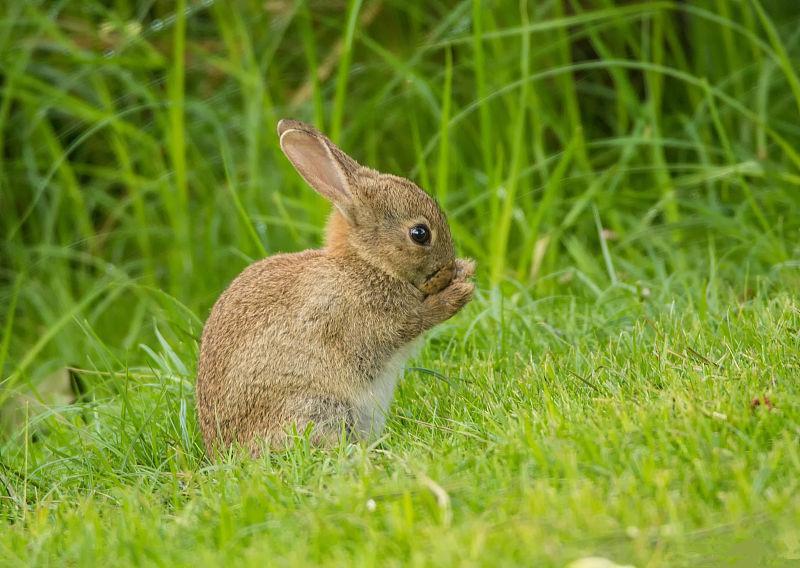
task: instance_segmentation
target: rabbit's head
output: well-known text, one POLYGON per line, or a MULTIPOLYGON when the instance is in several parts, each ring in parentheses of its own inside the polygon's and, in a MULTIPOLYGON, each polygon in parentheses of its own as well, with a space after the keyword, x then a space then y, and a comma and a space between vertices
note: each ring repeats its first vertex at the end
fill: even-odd
POLYGON ((328 248, 338 253, 353 253, 392 276, 407 281, 427 295, 445 288, 452 279, 455 270, 454 249, 447 220, 436 202, 410 180, 363 167, 343 152, 326 137, 308 125, 295 120, 281 120, 278 125, 281 148, 301 176, 318 192, 332 202, 336 209, 330 223, 328 238, 328 248))

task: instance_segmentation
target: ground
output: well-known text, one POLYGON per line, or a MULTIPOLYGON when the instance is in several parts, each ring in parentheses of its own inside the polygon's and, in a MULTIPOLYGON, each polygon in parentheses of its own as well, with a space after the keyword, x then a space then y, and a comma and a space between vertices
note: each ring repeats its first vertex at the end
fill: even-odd
POLYGON ((392 409, 386 436, 372 447, 344 444, 332 453, 309 448, 300 438, 293 451, 252 461, 237 455, 213 464, 203 456, 193 415, 192 376, 181 371, 192 366, 192 342, 165 343, 152 354, 150 369, 123 370, 113 378, 122 395, 71 409, 33 425, 47 441, 21 445, 3 479, 9 493, 3 509, 17 519, 0 534, 0 551, 13 564, 78 563, 201 565, 244 559, 259 566, 265 557, 276 564, 369 565, 391 557, 395 562, 428 565, 479 564, 563 565, 579 557, 597 555, 635 566, 765 565, 752 558, 773 559, 779 566, 800 559, 800 501, 798 489, 800 414, 800 305, 778 278, 750 292, 727 290, 714 299, 718 306, 702 315, 688 304, 619 289, 582 305, 569 297, 501 306, 483 293, 465 313, 436 331, 415 366, 441 373, 439 378, 421 371, 408 371, 392 409))

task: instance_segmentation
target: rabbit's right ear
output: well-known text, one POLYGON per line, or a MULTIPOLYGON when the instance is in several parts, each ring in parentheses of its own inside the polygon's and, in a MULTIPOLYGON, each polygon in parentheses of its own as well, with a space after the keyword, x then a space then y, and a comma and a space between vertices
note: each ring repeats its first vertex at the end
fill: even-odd
POLYGON ((328 139, 310 127, 296 121, 283 121, 279 122, 280 144, 282 150, 298 172, 310 186, 333 203, 348 220, 352 221, 353 197, 350 184, 351 175, 359 168, 357 163, 338 148, 328 139))

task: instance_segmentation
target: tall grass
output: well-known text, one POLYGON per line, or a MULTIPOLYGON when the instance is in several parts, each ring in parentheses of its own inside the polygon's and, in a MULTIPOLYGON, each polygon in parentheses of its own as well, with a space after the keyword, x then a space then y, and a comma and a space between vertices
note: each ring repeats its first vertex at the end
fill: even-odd
MULTIPOLYGON (((76 494, 111 495, 121 483, 156 491, 174 510, 185 504, 187 482, 207 499, 228 477, 204 463, 193 423, 193 368, 201 323, 219 292, 248 263, 266 255, 319 245, 329 206, 297 177, 280 152, 274 126, 281 116, 312 121, 364 164, 415 179, 446 208, 460 253, 478 259, 478 299, 460 321, 435 336, 422 362, 475 380, 462 399, 469 407, 433 404, 453 393, 442 382, 429 393, 412 381, 392 421, 402 463, 387 468, 411 468, 428 442, 459 455, 459 466, 484 471, 454 448, 466 438, 499 453, 484 490, 493 490, 528 450, 552 485, 538 486, 536 497, 556 507, 562 497, 578 504, 581 492, 562 495, 558 479, 576 475, 594 506, 616 490, 610 480, 627 450, 612 432, 607 456, 592 448, 590 427, 579 430, 571 447, 533 410, 542 408, 555 424, 591 419, 594 397, 619 404, 657 399, 650 415, 603 410, 598 427, 629 429, 633 420, 656 427, 668 412, 661 388, 691 406, 690 389, 740 403, 750 395, 674 377, 673 359, 695 378, 739 349, 780 376, 796 373, 796 303, 800 242, 800 11, 794 0, 515 1, 150 1, 9 0, 0 4, 0 400, 66 366, 79 369, 82 399, 76 405, 36 418, 0 445, 0 495, 7 518, 37 523, 28 513, 76 494), (498 377, 516 377, 525 388, 516 391, 498 377), (748 332, 724 327, 741 315, 748 332), (774 341, 759 352, 759 329, 774 341), (596 460, 598 470, 586 473, 580 460, 596 460), (445 437, 426 439, 430 423, 445 437), (547 452, 565 452, 561 465, 547 452), (636 375, 652 381, 638 390, 636 375), (416 414, 401 404, 413 398, 416 414), (540 447, 533 437, 550 436, 540 447)), ((666 455, 657 448, 678 443, 669 432, 648 437, 640 445, 676 468, 699 467, 693 459, 722 459, 710 448, 721 435, 734 450, 757 452, 736 462, 743 479, 763 465, 756 444, 770 443, 796 464, 790 437, 772 418, 740 435, 705 424, 698 438, 666 455)), ((713 490, 728 491, 728 469, 721 468, 699 488, 685 469, 673 479, 708 507, 694 511, 698 524, 721 513, 713 490)), ((657 506, 668 508, 669 486, 649 461, 640 480, 657 504, 636 522, 662 522, 657 506)), ((299 486, 321 484, 327 466, 301 455, 278 465, 299 486)), ((681 428, 688 433, 715 410, 703 405, 681 428)), ((751 511, 743 481, 729 507, 751 511)), ((416 493, 396 513, 405 523, 418 502, 416 493)), ((134 510, 140 497, 125 493, 114 505, 134 510)), ((220 534, 231 514, 212 506, 220 534)), ((290 497, 280 495, 276 509, 288 515, 290 497)), ((97 514, 88 505, 68 523, 97 514)), ((773 479, 793 487, 785 468, 773 479)), ((618 520, 630 500, 613 503, 618 520)), ((338 467, 359 467, 340 454, 338 467)), ((235 498, 226 494, 219 507, 235 506, 235 498)))
MULTIPOLYGON (((25 280, 16 309, 28 315, 12 324, 5 375, 15 372, 27 345, 97 286, 107 286, 89 321, 112 344, 142 334, 155 300, 150 288, 163 289, 201 314, 228 280, 254 257, 318 244, 327 206, 294 176, 279 153, 273 126, 279 117, 294 116, 315 122, 366 164, 416 178, 444 203, 463 253, 478 258, 484 285, 499 287, 510 278, 545 295, 555 290, 551 275, 566 269, 600 289, 616 278, 599 258, 602 240, 594 218, 617 240, 607 242, 629 285, 704 262, 709 245, 725 260, 717 269, 734 275, 745 264, 757 272, 797 255, 791 244, 798 231, 798 79, 794 64, 800 39, 792 3, 720 2, 550 2, 482 4, 350 3, 343 5, 288 3, 149 3, 9 2, 2 8, 3 82, 0 124, 4 297, 10 298, 18 275, 25 280), (124 304, 107 299, 126 288, 124 304)), ((71 354, 77 344, 57 341, 42 347, 50 356, 71 354)), ((573 279, 576 294, 588 289, 573 279)))

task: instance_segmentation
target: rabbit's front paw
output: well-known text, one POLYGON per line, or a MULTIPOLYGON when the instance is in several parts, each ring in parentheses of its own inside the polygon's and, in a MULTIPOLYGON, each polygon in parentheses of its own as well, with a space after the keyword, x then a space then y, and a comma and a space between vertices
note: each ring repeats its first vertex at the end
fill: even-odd
POLYGON ((463 280, 455 280, 451 285, 446 288, 443 292, 444 299, 451 311, 450 315, 453 315, 463 308, 471 299, 474 292, 474 283, 463 280))
POLYGON ((474 276, 476 264, 473 259, 460 258, 455 260, 455 274, 453 278, 453 282, 463 282, 468 280, 474 276))
POLYGON ((462 280, 454 280, 450 285, 440 292, 429 297, 425 300, 425 304, 434 320, 434 324, 448 319, 454 315, 466 305, 470 300, 474 291, 474 284, 470 282, 462 280))

